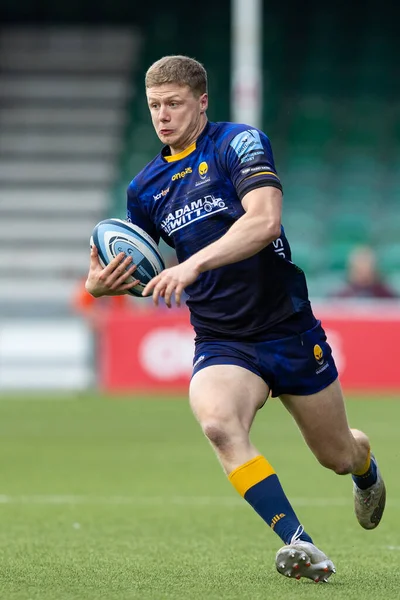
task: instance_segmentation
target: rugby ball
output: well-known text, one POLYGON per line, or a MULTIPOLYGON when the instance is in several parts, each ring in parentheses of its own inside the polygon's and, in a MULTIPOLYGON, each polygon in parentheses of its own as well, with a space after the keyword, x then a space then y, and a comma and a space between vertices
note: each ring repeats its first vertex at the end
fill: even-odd
POLYGON ((120 252, 124 252, 126 256, 132 256, 132 263, 137 266, 133 276, 128 279, 127 283, 137 278, 141 283, 127 291, 130 295, 141 297, 143 289, 151 279, 160 273, 165 267, 164 261, 154 240, 140 227, 132 223, 116 218, 111 218, 99 222, 94 228, 90 241, 91 247, 94 243, 98 250, 99 261, 103 267, 107 266, 120 252))

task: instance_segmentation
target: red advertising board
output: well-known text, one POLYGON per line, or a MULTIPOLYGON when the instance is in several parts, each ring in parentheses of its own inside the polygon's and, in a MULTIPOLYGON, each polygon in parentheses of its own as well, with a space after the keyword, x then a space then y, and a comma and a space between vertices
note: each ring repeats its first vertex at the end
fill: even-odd
MULTIPOLYGON (((186 392, 191 373, 194 343, 194 336, 186 309, 164 310, 139 313, 124 312, 119 315, 111 315, 101 323, 99 359, 100 383, 103 390, 111 392, 186 392)), ((347 306, 337 305, 314 307, 315 315, 321 319, 334 353, 343 387, 349 391, 372 392, 389 392, 400 391, 400 367, 397 356, 400 345, 400 308, 386 305, 363 306, 357 305, 347 306)))
POLYGON ((144 391, 158 391, 162 392, 179 391, 186 391, 191 374, 194 345, 194 333, 189 321, 187 309, 162 310, 135 314, 126 312, 120 315, 110 315, 108 319, 103 321, 100 334, 100 384, 104 390, 113 392, 144 391))

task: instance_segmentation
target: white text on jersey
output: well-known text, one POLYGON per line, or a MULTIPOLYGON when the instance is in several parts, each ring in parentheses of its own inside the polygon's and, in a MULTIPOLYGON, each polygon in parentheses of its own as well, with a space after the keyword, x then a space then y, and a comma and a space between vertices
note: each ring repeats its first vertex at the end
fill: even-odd
POLYGON ((162 229, 170 236, 173 232, 185 227, 198 220, 209 217, 218 212, 225 210, 228 208, 225 203, 221 198, 216 198, 212 195, 208 195, 203 198, 193 201, 189 204, 187 204, 171 213, 161 222, 162 229))

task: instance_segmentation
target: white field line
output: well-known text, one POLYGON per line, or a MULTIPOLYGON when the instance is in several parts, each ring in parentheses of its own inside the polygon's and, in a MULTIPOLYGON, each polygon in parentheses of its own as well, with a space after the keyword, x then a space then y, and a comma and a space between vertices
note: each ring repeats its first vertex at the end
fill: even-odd
POLYGON ((38 395, 37 393, 21 390, 17 392, 13 390, 2 390, 0 387, 0 402, 27 402, 25 401, 34 402, 53 402, 74 401, 83 400, 81 395, 72 393, 68 395, 61 392, 55 392, 53 395, 46 391, 43 392, 43 395, 38 395))
MULTIPOLYGON (((239 508, 248 504, 239 498, 224 496, 121 496, 63 495, 52 494, 44 495, 11 495, 1 494, 0 499, 0 504, 7 505, 15 505, 19 504, 30 505, 93 505, 116 506, 124 505, 133 506, 171 506, 175 505, 184 506, 224 507, 239 508)), ((352 498, 350 494, 348 497, 338 498, 307 498, 303 497, 291 498, 291 502, 295 508, 300 506, 316 508, 352 506, 352 498)), ((400 507, 400 500, 390 498, 388 505, 394 507, 400 507)))

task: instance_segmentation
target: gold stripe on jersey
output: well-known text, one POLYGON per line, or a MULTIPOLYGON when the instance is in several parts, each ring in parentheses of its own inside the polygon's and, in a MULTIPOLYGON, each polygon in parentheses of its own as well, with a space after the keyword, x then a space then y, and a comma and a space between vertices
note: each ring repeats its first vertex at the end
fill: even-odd
POLYGON ((167 162, 173 162, 181 159, 184 158, 193 152, 196 148, 196 142, 192 143, 189 147, 177 154, 167 156, 163 156, 167 162))
POLYGON ((263 175, 272 175, 276 177, 279 181, 279 178, 274 172, 270 171, 260 171, 260 172, 250 175, 244 179, 248 179, 256 176, 263 175))

